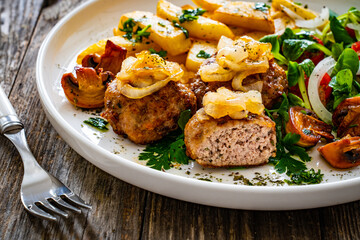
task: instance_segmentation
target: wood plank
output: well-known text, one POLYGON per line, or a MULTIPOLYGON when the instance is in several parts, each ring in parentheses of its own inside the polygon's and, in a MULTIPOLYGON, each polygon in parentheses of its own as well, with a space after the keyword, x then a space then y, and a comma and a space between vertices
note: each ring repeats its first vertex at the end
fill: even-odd
POLYGON ((320 209, 321 216, 320 221, 322 233, 322 239, 337 239, 341 240, 360 239, 360 201, 356 201, 356 202, 325 208, 320 209))
POLYGON ((256 239, 313 239, 321 239, 321 234, 319 222, 319 210, 315 209, 313 210, 291 211, 259 211, 255 212, 255 225, 256 239))
POLYGON ((149 192, 149 196, 146 207, 145 212, 144 226, 142 235, 142 239, 229 239, 254 239, 254 212, 212 207, 176 200, 149 192))
POLYGON ((0 161, 0 168, 7 170, 0 172, 0 183, 3 199, 11 199, 11 201, 0 201, 0 207, 2 215, 0 222, 0 239, 7 239, 117 239, 138 239, 140 232, 146 193, 145 191, 123 182, 111 176, 92 165, 77 154, 61 139, 52 127, 41 108, 35 85, 35 60, 41 43, 51 28, 57 21, 81 1, 63 0, 43 10, 13 88, 10 98, 25 126, 30 148, 42 166, 60 179, 82 198, 93 206, 92 210, 86 210, 81 215, 71 214, 68 220, 60 219, 59 224, 44 221, 27 214, 21 204, 19 195, 23 172, 19 157, 15 150, 4 137, 0 137, 0 151, 1 159, 10 159, 14 161, 0 161))
POLYGON ((27 48, 40 12, 44 0, 19 0, 15 1, 11 0, 2 0, 0 3, 1 28, 0 41, 0 82, 5 88, 5 92, 8 93, 14 81, 27 48))

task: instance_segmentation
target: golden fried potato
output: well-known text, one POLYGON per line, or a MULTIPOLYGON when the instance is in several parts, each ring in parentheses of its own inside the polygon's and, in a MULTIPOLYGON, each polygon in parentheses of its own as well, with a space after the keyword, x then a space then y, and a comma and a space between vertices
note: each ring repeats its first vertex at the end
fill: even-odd
POLYGON ((200 66, 207 58, 203 57, 198 57, 198 53, 199 54, 201 50, 205 52, 203 55, 206 54, 210 55, 210 56, 214 54, 217 50, 217 44, 216 42, 212 42, 200 40, 196 40, 191 47, 187 56, 186 63, 186 68, 190 71, 197 72, 200 66))
POLYGON ((229 25, 252 29, 252 30, 263 31, 269 33, 274 33, 275 29, 274 21, 270 15, 270 10, 261 11, 254 8, 256 3, 252 2, 228 2, 214 11, 213 19, 215 19, 219 21, 229 25))
MULTIPOLYGON (((211 40, 218 41, 222 35, 226 36, 230 38, 234 38, 234 35, 230 29, 224 24, 218 21, 207 18, 199 15, 197 20, 190 21, 186 21, 179 24, 188 30, 190 37, 207 40, 211 40)), ((157 5, 157 15, 162 18, 167 19, 170 21, 179 21, 179 18, 182 14, 182 8, 175 5, 165 0, 160 0, 157 5)))
POLYGON ((119 29, 123 29, 123 25, 128 19, 132 18, 136 24, 143 29, 149 25, 152 26, 146 31, 150 32, 149 38, 159 45, 162 49, 166 50, 169 54, 175 56, 187 52, 191 46, 191 39, 187 38, 181 29, 174 27, 173 23, 167 20, 161 18, 157 16, 150 12, 140 11, 134 11, 123 15, 120 20, 119 29))

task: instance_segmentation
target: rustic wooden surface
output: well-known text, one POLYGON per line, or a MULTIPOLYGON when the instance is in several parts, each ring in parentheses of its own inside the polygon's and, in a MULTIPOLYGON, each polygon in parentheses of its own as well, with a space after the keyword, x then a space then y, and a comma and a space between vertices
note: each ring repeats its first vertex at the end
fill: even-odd
POLYGON ((26 127, 27 138, 35 156, 43 167, 62 180, 72 189, 93 206, 92 211, 85 210, 81 215, 71 214, 70 218, 54 223, 38 219, 28 214, 21 205, 19 193, 23 172, 21 161, 14 147, 4 137, 0 136, 0 192, 1 196, 0 207, 0 239, 360 239, 360 201, 331 207, 308 210, 275 212, 235 210, 211 207, 175 200, 142 190, 115 178, 95 167, 76 153, 60 138, 47 119, 41 107, 35 84, 35 62, 40 45, 46 35, 59 19, 79 4, 83 0, 0 0, 1 24, 0 51, 0 81, 26 127))

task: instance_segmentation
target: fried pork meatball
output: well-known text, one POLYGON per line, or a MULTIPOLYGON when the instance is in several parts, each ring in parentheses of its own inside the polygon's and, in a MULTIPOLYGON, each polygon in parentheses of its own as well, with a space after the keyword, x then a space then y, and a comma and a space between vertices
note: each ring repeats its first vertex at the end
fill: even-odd
MULTIPOLYGON (((243 80, 243 85, 245 86, 253 83, 259 81, 263 81, 263 87, 261 92, 264 106, 267 108, 271 109, 273 105, 279 101, 283 93, 287 93, 288 89, 288 83, 285 72, 273 59, 269 63, 269 68, 267 72, 260 74, 255 74, 248 77, 243 80)), ((219 87, 225 87, 232 90, 231 81, 225 82, 203 82, 200 78, 200 76, 198 76, 189 83, 189 86, 196 96, 197 100, 198 108, 202 108, 202 99, 206 92, 212 91, 216 91, 219 87)))
POLYGON ((220 167, 250 166, 259 165, 267 163, 270 156, 275 156, 276 152, 276 142, 275 123, 269 118, 265 116, 251 115, 246 119, 235 120, 227 116, 219 119, 215 119, 205 114, 204 110, 200 109, 189 121, 185 128, 185 142, 188 156, 195 160, 202 166, 215 168, 220 167))
POLYGON ((126 136, 135 143, 140 144, 147 144, 159 140, 173 130, 177 129, 178 125, 177 122, 182 111, 189 109, 194 113, 196 110, 196 99, 194 93, 182 84, 174 82, 170 82, 164 87, 158 91, 148 96, 138 99, 131 99, 124 96, 117 90, 117 82, 113 81, 109 86, 105 94, 105 112, 101 115, 108 120, 112 127, 115 133, 126 136))

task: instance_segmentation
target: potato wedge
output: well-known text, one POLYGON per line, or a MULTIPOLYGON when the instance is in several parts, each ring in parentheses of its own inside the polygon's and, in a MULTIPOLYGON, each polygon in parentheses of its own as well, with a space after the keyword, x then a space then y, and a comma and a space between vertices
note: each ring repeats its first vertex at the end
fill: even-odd
POLYGON ((147 49, 152 48, 158 51, 159 50, 161 49, 160 46, 155 43, 151 40, 150 39, 146 39, 146 41, 134 43, 126 39, 121 36, 116 36, 104 39, 103 39, 96 43, 91 45, 80 53, 77 58, 77 63, 80 65, 84 57, 90 54, 97 54, 101 55, 105 53, 105 47, 108 39, 109 40, 113 42, 113 43, 126 49, 127 49, 127 57, 130 56, 134 56, 136 52, 137 53, 147 49))
MULTIPOLYGON (((219 40, 222 35, 223 35, 233 39, 234 35, 230 29, 224 24, 215 20, 209 18, 198 16, 197 20, 190 21, 186 21, 179 24, 188 30, 190 37, 207 40, 211 40, 215 41, 219 40)), ((165 0, 160 0, 157 5, 157 15, 162 18, 166 19, 170 21, 178 21, 178 19, 182 14, 182 8, 175 5, 165 0)))
POLYGON ((222 6, 229 1, 223 0, 192 0, 196 5, 206 10, 210 11, 214 11, 218 8, 222 6))
POLYGON ((197 57, 197 56, 202 49, 205 53, 212 55, 217 51, 217 44, 216 42, 212 42, 200 40, 196 40, 193 44, 188 53, 185 66, 190 71, 197 72, 200 66, 206 59, 207 58, 201 58, 197 57))
POLYGON ((290 0, 274 0, 272 1, 272 5, 275 9, 280 10, 282 10, 281 5, 282 5, 287 8, 294 12, 305 19, 306 20, 315 18, 317 16, 314 12, 299 5, 290 0))
POLYGON ((256 10, 254 2, 228 2, 214 11, 213 19, 214 19, 229 25, 247 28, 254 30, 267 32, 268 33, 274 33, 275 29, 274 21, 270 15, 270 11, 266 11, 256 10))
POLYGON ((120 20, 119 27, 121 29, 123 28, 123 24, 131 17, 141 28, 145 28, 146 26, 151 25, 151 26, 148 30, 150 33, 149 38, 159 45, 163 49, 173 56, 181 54, 187 52, 191 46, 191 40, 185 36, 182 30, 175 28, 171 22, 167 20, 162 19, 150 12, 140 11, 135 11, 123 15, 120 20))

